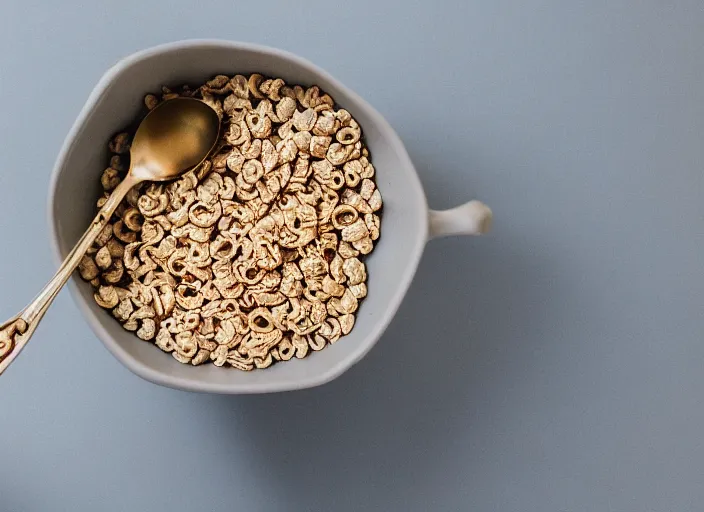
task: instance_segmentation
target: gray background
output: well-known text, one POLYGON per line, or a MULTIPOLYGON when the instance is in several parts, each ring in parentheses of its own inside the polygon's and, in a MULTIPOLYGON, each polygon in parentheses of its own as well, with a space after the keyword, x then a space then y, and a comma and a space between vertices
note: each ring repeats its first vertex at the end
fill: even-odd
POLYGON ((313 60, 369 100, 397 129, 418 168, 432 207, 449 207, 476 196, 492 206, 496 215, 494 234, 485 239, 448 239, 430 243, 413 286, 390 329, 366 359, 338 380, 318 389, 279 395, 236 397, 197 395, 160 388, 136 378, 112 358, 86 326, 66 291, 59 297, 23 356, 0 380, 0 511, 23 511, 350 510, 600 511, 700 511, 704 500, 704 278, 701 261, 704 250, 704 43, 702 2, 649 0, 410 2, 356 1, 343 8, 328 2, 139 1, 99 2, 29 0, 0 6, 0 312, 7 318, 31 298, 55 269, 49 250, 44 208, 50 170, 67 131, 100 74, 124 54, 155 44, 188 37, 219 37, 276 45, 313 60))

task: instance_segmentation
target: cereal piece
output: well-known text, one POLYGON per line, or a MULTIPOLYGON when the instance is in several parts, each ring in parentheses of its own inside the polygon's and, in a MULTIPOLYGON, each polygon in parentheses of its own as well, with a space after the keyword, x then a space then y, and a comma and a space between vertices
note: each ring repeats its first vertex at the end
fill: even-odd
POLYGON ((371 240, 374 241, 378 239, 380 235, 380 219, 377 215, 373 214, 365 214, 364 219, 366 225, 369 231, 371 240))
POLYGON ((340 320, 336 318, 328 318, 321 328, 317 333, 327 339, 331 344, 336 342, 340 337, 342 333, 341 324, 340 320))
POLYGON ((129 319, 134 311, 134 307, 132 301, 128 298, 120 300, 118 306, 113 310, 113 314, 119 321, 125 322, 129 319))
POLYGON ((258 357, 254 357, 254 361, 256 368, 260 369, 264 369, 269 367, 273 363, 273 359, 270 351, 264 358, 258 357))
POLYGON ((317 119, 315 124, 312 130, 315 135, 323 136, 327 136, 335 134, 336 129, 336 120, 334 114, 328 111, 326 112, 322 112, 317 119))
POLYGON ((145 194, 140 196, 137 203, 139 210, 144 217, 154 217, 164 212, 168 204, 168 198, 165 193, 161 193, 159 188, 155 187, 145 194))
POLYGON ((155 343, 159 348, 165 352, 172 352, 174 349, 174 341, 172 336, 168 329, 162 327, 158 332, 155 339, 155 343))
POLYGON ((137 235, 134 231, 127 229, 126 231, 124 220, 120 219, 113 226, 113 235, 119 240, 127 244, 135 242, 137 239, 137 235))
POLYGON ((279 92, 282 87, 285 83, 283 79, 278 78, 271 80, 266 80, 261 83, 259 90, 264 94, 268 96, 268 98, 274 101, 278 101, 282 98, 280 97, 279 92))
POLYGON ((293 125, 298 131, 311 131, 315 125, 317 118, 317 114, 312 108, 308 108, 302 112, 298 111, 294 112, 292 117, 293 125))
POLYGON ((326 154, 327 160, 332 164, 336 166, 341 166, 347 162, 351 154, 351 146, 346 146, 341 144, 337 142, 331 143, 326 154))
POLYGON ((162 100, 166 101, 167 100, 178 97, 178 93, 173 92, 169 87, 163 86, 162 89, 162 100))
POLYGON ((350 292, 359 300, 363 299, 367 294, 367 288, 364 282, 354 285, 350 285, 349 288, 350 292))
POLYGON ((107 244, 107 243, 113 235, 113 224, 108 223, 98 235, 95 240, 94 246, 98 247, 102 247, 107 244))
POLYGON ((255 98, 260 99, 264 98, 264 95, 260 92, 259 88, 261 83, 263 79, 262 75, 256 73, 251 75, 250 76, 248 82, 249 91, 255 98))
POLYGON ((136 335, 143 340, 148 341, 154 338, 156 334, 156 324, 153 319, 149 318, 143 320, 140 328, 136 331, 136 335))
POLYGON ((336 137, 337 141, 344 145, 348 145, 356 143, 360 138, 361 134, 360 130, 352 127, 345 127, 340 130, 336 133, 336 137))
POLYGON ((203 89, 216 94, 222 94, 227 93, 230 89, 230 80, 228 76, 224 75, 217 75, 212 79, 207 82, 203 87, 203 89))
POLYGON ((225 345, 219 345, 212 353, 211 351, 210 357, 213 361, 216 366, 223 366, 227 362, 228 356, 228 347, 225 345))
POLYGON ((368 236, 358 240, 354 241, 352 244, 354 248, 358 250, 361 254, 366 255, 370 253, 373 249, 373 243, 370 237, 368 236))
POLYGON ((94 296, 95 301, 97 302, 99 306, 105 309, 111 309, 118 305, 119 299, 116 291, 113 286, 100 286, 94 296))
POLYGON ((350 314, 340 316, 338 319, 341 327, 342 335, 346 335, 350 333, 354 325, 355 319, 354 315, 350 314))
POLYGON ((326 158, 326 154, 331 142, 330 137, 326 136, 315 135, 311 137, 309 148, 309 151, 312 156, 319 158, 326 158))
POLYGON ((366 270, 365 266, 359 259, 355 258, 350 258, 345 260, 343 266, 343 270, 345 274, 348 278, 350 285, 354 285, 359 284, 366 281, 366 270))
POLYGON ((78 269, 81 276, 84 280, 89 281, 94 280, 99 274, 99 269, 95 262, 89 255, 84 256, 79 264, 78 269))
POLYGON ((198 201, 189 208, 188 216, 191 223, 196 226, 202 228, 208 228, 214 225, 218 221, 222 214, 222 205, 218 202, 212 205, 198 201))
POLYGON ((353 207, 349 205, 340 205, 332 212, 331 219, 333 226, 337 229, 343 232, 343 241, 349 241, 351 240, 346 239, 344 233, 344 229, 356 223, 359 217, 358 211, 353 207))
MULTIPOLYGON (((371 179, 375 174, 375 169, 373 165, 367 161, 363 167, 362 171, 360 173, 360 177, 363 179, 371 179)), ((366 160, 366 158, 363 159, 361 157, 359 161, 366 160)))
POLYGON ((112 258, 109 250, 106 246, 102 246, 97 252, 95 256, 95 262, 99 269, 105 270, 110 267, 112 263, 112 258))
POLYGON ((294 347, 289 337, 284 337, 279 344, 277 348, 277 352, 279 357, 282 361, 287 361, 291 359, 295 354, 296 349, 294 347))
POLYGON ((341 203, 354 207, 359 213, 365 214, 372 213, 370 206, 360 195, 351 189, 347 189, 342 193, 341 198, 341 203))
MULTIPOLYGON (((312 145, 312 141, 313 137, 310 132, 306 131, 299 131, 292 135, 292 139, 296 146, 299 151, 303 154, 309 154, 312 145)), ((306 167, 308 165, 307 160, 305 163, 306 167)), ((305 172, 304 176, 308 175, 305 172)))
POLYGON ((244 75, 235 75, 230 81, 230 88, 236 97, 244 99, 248 99, 249 95, 249 89, 247 79, 244 75))
POLYGON ((127 153, 130 148, 130 136, 127 132, 123 132, 118 134, 113 138, 109 144, 109 150, 114 153, 121 154, 127 153))
POLYGON ((158 98, 155 95, 151 94, 147 94, 144 99, 144 103, 146 107, 150 110, 154 109, 158 104, 159 102, 158 98))
POLYGON ((210 359, 211 352, 209 350, 205 349, 200 349, 197 353, 195 357, 191 360, 191 364, 195 366, 199 365, 204 363, 210 359))
MULTIPOLYGON (((360 195, 364 200, 369 201, 376 188, 376 187, 373 181, 369 179, 363 179, 360 189, 360 195)), ((347 165, 345 171, 347 173, 347 165)), ((351 171, 356 173, 357 175, 356 171, 351 171)))
POLYGON ((116 284, 120 282, 124 274, 124 265, 123 261, 118 259, 114 261, 112 265, 104 272, 102 277, 104 281, 110 284, 116 284))
POLYGON ((327 275, 323 278, 322 285, 322 289, 327 295, 336 297, 340 297, 344 294, 345 288, 329 275, 327 275))
POLYGON ((308 339, 309 346, 315 351, 318 351, 323 349, 327 343, 327 339, 318 333, 313 336, 309 336, 308 339))
POLYGON ((304 358, 307 354, 309 348, 307 339, 295 333, 292 337, 292 343, 295 350, 295 356, 300 359, 304 358))
POLYGON ((354 188, 358 186, 361 180, 360 175, 351 168, 345 168, 344 173, 346 186, 350 188, 354 188))
POLYGON ((267 137, 271 134, 272 126, 271 119, 262 113, 257 111, 250 111, 245 117, 248 129, 254 138, 261 139, 267 137))
POLYGON ((110 191, 117 187, 122 180, 121 179, 120 174, 118 170, 111 167, 108 167, 103 173, 101 177, 101 184, 105 191, 110 191))
POLYGON ((382 199, 380 193, 378 189, 376 189, 369 198, 368 203, 372 211, 376 212, 381 209, 382 205, 382 199))
POLYGON ((198 347, 195 339, 193 335, 190 331, 185 331, 177 334, 174 338, 174 351, 176 352, 184 358, 188 358, 190 363, 190 358, 194 357, 198 351, 198 347))
POLYGON ((358 218, 350 224, 342 228, 341 232, 341 236, 344 242, 355 242, 362 239, 369 237, 369 232, 367 227, 363 220, 358 218))
POLYGON ((277 103, 276 108, 276 114, 279 119, 282 123, 288 121, 293 115, 296 110, 296 101, 289 97, 284 97, 277 103))

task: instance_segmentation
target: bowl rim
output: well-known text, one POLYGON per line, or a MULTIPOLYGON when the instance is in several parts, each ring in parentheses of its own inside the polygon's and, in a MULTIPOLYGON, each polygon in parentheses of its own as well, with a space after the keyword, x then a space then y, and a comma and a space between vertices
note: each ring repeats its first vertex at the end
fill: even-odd
POLYGON ((119 60, 104 73, 94 87, 65 138, 51 172, 47 201, 47 217, 53 258, 58 267, 64 258, 60 249, 57 218, 55 214, 57 189, 73 145, 80 134, 85 123, 116 77, 131 66, 145 59, 186 49, 205 47, 224 49, 254 51, 283 58, 315 75, 319 76, 347 94, 373 121, 388 137, 402 163, 411 171, 408 175, 420 199, 417 210, 419 231, 412 245, 405 250, 408 264, 387 304, 386 313, 376 324, 366 338, 362 350, 332 365, 325 371, 316 375, 285 382, 272 382, 268 385, 259 385, 254 389, 246 389, 240 384, 233 385, 203 381, 182 381, 180 377, 168 375, 144 363, 127 352, 99 322, 79 291, 76 274, 72 276, 69 284, 73 299, 90 327, 110 353, 133 373, 142 378, 162 386, 189 391, 229 394, 269 393, 315 387, 334 380, 362 359, 378 341, 395 315, 414 277, 428 237, 428 205, 424 190, 415 168, 401 139, 385 118, 365 100, 326 71, 309 61, 290 52, 272 47, 251 43, 217 39, 187 39, 153 46, 130 54, 119 60))

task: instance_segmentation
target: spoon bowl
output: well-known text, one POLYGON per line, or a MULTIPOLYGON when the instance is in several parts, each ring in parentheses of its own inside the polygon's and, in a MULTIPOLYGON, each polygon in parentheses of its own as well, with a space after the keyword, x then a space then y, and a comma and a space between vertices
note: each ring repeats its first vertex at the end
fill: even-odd
POLYGON ((200 164, 216 145, 220 127, 220 120, 216 112, 204 102, 194 98, 174 98, 160 104, 150 111, 140 124, 133 140, 130 152, 131 160, 131 174, 140 179, 152 181, 164 181, 174 179, 187 170, 200 164))

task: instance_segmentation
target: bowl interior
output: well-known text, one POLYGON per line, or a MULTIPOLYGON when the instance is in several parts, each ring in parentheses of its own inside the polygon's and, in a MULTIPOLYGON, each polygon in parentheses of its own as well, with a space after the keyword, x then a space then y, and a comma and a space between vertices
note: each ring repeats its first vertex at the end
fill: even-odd
POLYGON ((381 237, 374 252, 368 259, 368 297, 362 302, 353 331, 335 344, 305 358, 274 365, 265 371, 243 372, 206 365, 195 367, 181 364, 151 344, 122 329, 116 320, 93 301, 91 286, 76 276, 70 284, 75 297, 94 330, 112 353, 138 375, 160 384, 191 390, 229 393, 274 391, 301 388, 323 383, 337 376, 363 356, 379 337, 395 312, 413 276, 425 241, 427 228, 427 207, 420 183, 401 142, 382 117, 357 96, 328 75, 302 60, 285 53, 253 46, 211 42, 207 43, 176 44, 147 51, 127 59, 108 72, 96 89, 66 141, 55 170, 50 212, 55 248, 63 259, 96 213, 95 201, 100 191, 99 178, 107 163, 106 143, 112 135, 132 122, 140 110, 145 92, 158 91, 163 84, 199 83, 217 73, 229 74, 257 72, 283 78, 289 83, 308 85, 316 84, 329 93, 360 122, 377 172, 377 182, 384 199, 381 237))

